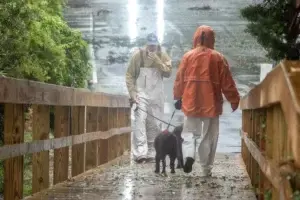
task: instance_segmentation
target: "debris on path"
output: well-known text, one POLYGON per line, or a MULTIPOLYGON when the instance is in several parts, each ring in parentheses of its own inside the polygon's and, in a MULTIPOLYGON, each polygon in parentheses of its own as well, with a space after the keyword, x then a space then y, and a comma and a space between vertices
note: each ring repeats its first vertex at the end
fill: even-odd
POLYGON ((115 199, 126 199, 130 200, 137 199, 144 199, 148 200, 157 199, 170 199, 174 200, 197 199, 235 199, 254 200, 255 196, 252 190, 250 183, 239 154, 217 154, 212 177, 205 178, 200 177, 199 164, 196 163, 191 174, 186 174, 177 168, 176 174, 171 174, 168 168, 166 177, 154 173, 154 163, 140 164, 130 163, 128 159, 120 165, 116 165, 109 168, 102 172, 102 169, 96 169, 81 178, 70 181, 45 193, 42 195, 30 198, 30 200, 45 199, 83 199, 87 200, 98 199, 108 200, 115 199))

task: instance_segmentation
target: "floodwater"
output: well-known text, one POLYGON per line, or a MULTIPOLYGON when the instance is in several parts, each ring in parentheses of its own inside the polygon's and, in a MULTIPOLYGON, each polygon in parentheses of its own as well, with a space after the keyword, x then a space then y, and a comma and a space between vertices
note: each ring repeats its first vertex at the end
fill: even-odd
MULTIPOLYGON (((172 77, 165 80, 165 113, 164 120, 169 121, 173 109, 173 85, 178 64, 184 52, 188 51, 192 45, 192 37, 197 26, 205 24, 212 26, 216 33, 216 43, 215 48, 224 54, 228 60, 239 91, 241 96, 245 95, 251 86, 259 81, 259 64, 266 62, 265 53, 252 37, 244 31, 247 22, 239 17, 239 9, 249 4, 251 0, 203 0, 199 1, 193 0, 93 0, 69 0, 69 7, 64 14, 70 26, 81 31, 85 39, 89 42, 92 55, 93 73, 90 78, 94 81, 93 90, 98 91, 119 94, 127 94, 125 82, 125 76, 128 59, 135 48, 143 47, 147 33, 156 32, 164 49, 171 57, 173 61, 173 68, 172 77)), ((231 114, 230 104, 224 103, 224 112, 220 120, 220 136, 217 152, 240 152, 240 138, 238 130, 241 126, 241 110, 231 114)), ((178 110, 172 122, 175 125, 183 122, 183 114, 178 110)))

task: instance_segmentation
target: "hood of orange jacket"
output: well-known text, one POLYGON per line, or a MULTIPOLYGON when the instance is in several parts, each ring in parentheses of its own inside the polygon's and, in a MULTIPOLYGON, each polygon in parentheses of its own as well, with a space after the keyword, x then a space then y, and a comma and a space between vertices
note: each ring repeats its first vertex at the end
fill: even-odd
POLYGON ((215 35, 214 31, 211 27, 206 25, 201 25, 203 26, 199 26, 194 34, 193 39, 193 48, 195 48, 198 46, 203 46, 212 49, 214 49, 215 39, 215 35))

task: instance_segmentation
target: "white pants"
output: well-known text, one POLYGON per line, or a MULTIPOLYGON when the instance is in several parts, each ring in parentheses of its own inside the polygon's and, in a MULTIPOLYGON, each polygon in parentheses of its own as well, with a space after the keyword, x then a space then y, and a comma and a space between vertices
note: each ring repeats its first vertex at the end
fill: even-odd
POLYGON ((201 118, 185 117, 184 126, 182 137, 184 140, 182 146, 183 159, 185 163, 187 157, 190 157, 196 160, 196 152, 199 156, 199 161, 203 170, 211 170, 214 160, 218 141, 219 133, 219 117, 213 118, 201 118))
POLYGON ((140 108, 133 112, 134 120, 133 118, 132 151, 133 159, 135 160, 151 158, 155 157, 154 141, 156 136, 161 132, 162 126, 161 122, 149 115, 145 111, 146 111, 150 114, 161 119, 163 115, 163 107, 150 101, 145 99, 141 99, 138 106, 140 108))

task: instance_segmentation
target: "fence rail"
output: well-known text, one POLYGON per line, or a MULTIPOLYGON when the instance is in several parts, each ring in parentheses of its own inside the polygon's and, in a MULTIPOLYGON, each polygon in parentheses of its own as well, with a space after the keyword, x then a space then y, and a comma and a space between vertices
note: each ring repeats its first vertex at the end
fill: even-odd
POLYGON ((243 112, 243 121, 241 133, 242 139, 242 155, 248 171, 252 184, 256 190, 258 199, 293 199, 299 193, 300 187, 300 176, 299 172, 300 166, 300 108, 299 104, 300 100, 300 62, 294 61, 282 61, 279 65, 270 72, 263 81, 249 92, 246 96, 242 98, 240 106, 243 112))
POLYGON ((92 93, 83 89, 78 89, 24 80, 2 77, 0 77, 0 103, 4 108, 4 146, 0 147, 0 159, 4 161, 4 200, 23 199, 24 155, 32 154, 32 193, 34 194, 50 187, 49 165, 50 161, 49 150, 54 150, 53 173, 53 185, 68 180, 70 160, 71 164, 71 176, 76 176, 88 170, 108 162, 122 155, 126 150, 130 149, 130 108, 127 96, 104 94, 106 93, 92 93), (33 111, 32 134, 33 141, 24 143, 25 109, 29 104, 33 111), (54 113, 54 123, 53 132, 54 138, 50 138, 50 112, 54 113), (69 148, 71 148, 71 160, 69 153, 69 148))

